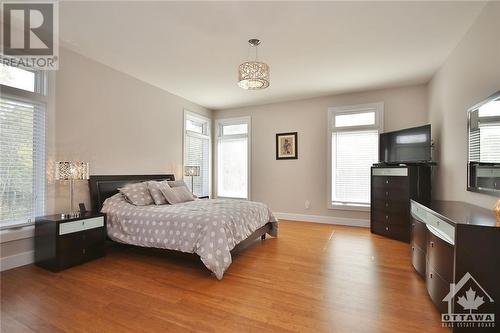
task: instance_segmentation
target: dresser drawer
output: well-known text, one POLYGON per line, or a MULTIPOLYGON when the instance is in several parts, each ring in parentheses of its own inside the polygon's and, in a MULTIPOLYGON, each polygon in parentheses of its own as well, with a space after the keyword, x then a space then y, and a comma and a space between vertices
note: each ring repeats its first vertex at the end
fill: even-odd
POLYGON ((78 232, 85 230, 97 228, 104 226, 104 217, 97 217, 93 218, 69 222, 60 223, 59 228, 59 235, 63 235, 78 232))
POLYGON ((409 186, 408 185, 408 177, 393 177, 377 176, 373 176, 371 183, 373 188, 379 191, 382 190, 388 190, 407 191, 409 186))
POLYGON ((373 168, 372 171, 372 175, 375 176, 387 176, 404 177, 408 176, 408 169, 406 168, 373 168))
POLYGON ((400 199, 395 199, 391 198, 387 198, 381 199, 376 198, 372 199, 371 204, 373 209, 380 211, 396 214, 401 214, 408 215, 409 209, 409 199, 408 201, 400 199))
POLYGON ((442 301, 447 294, 450 290, 450 284, 439 276, 431 267, 427 266, 426 279, 426 284, 428 293, 432 300, 435 305, 441 313, 447 313, 447 303, 442 301))
POLYGON ((418 247, 413 244, 412 244, 411 248, 412 254, 412 264, 415 269, 420 276, 425 277, 426 269, 426 255, 424 251, 423 251, 418 247))
POLYGON ((423 208, 416 204, 412 202, 411 205, 411 213, 414 218, 421 221, 437 230, 438 233, 451 244, 454 244, 455 234, 455 227, 452 225, 444 221, 432 214, 428 212, 423 208))
POLYGON ((371 212, 371 219, 378 222, 391 225, 402 225, 406 226, 409 231, 410 221, 410 217, 408 212, 400 213, 395 213, 384 210, 378 210, 372 207, 371 212))
POLYGON ((383 222, 373 221, 371 223, 371 231, 376 234, 388 237, 394 239, 409 242, 410 236, 409 226, 394 225, 384 224, 383 222))
POLYGON ((415 219, 412 219, 412 229, 411 227, 412 233, 412 244, 420 248, 421 250, 426 251, 427 245, 427 238, 428 230, 425 224, 415 219))
POLYGON ((454 246, 448 243, 437 236, 429 229, 428 237, 427 256, 428 265, 446 281, 449 283, 453 282, 454 251, 454 246))

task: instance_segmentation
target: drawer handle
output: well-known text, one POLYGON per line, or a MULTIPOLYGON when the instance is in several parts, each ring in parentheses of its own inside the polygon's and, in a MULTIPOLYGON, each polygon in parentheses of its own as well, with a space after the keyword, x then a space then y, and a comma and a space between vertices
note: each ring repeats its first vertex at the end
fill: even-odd
POLYGON ((385 217, 387 221, 389 218, 389 216, 387 215, 385 217))
POLYGON ((387 192, 386 190, 385 195, 388 196, 388 191, 387 192))
POLYGON ((82 239, 86 239, 86 235, 84 235, 86 234, 82 235, 82 239))
POLYGON ((390 205, 386 202, 385 206, 388 207, 390 205))
POLYGON ((434 242, 431 241, 430 244, 431 247, 434 247, 434 242))
POLYGON ((386 180, 386 184, 389 184, 389 180, 386 180))
POLYGON ((385 230, 388 231, 389 229, 389 227, 385 227, 385 230))
POLYGON ((86 253, 86 249, 84 247, 82 250, 83 255, 84 254, 86 253))
POLYGON ((432 279, 433 278, 433 274, 431 272, 430 274, 430 278, 432 279))

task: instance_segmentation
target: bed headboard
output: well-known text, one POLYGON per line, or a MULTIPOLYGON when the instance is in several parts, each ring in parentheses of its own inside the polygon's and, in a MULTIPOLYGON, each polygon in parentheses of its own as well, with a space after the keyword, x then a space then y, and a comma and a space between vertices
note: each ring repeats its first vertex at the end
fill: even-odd
POLYGON ((92 211, 100 211, 105 200, 110 197, 118 193, 118 189, 126 185, 126 184, 135 183, 151 180, 175 180, 175 176, 172 174, 158 174, 154 175, 93 175, 89 177, 89 183, 92 211))

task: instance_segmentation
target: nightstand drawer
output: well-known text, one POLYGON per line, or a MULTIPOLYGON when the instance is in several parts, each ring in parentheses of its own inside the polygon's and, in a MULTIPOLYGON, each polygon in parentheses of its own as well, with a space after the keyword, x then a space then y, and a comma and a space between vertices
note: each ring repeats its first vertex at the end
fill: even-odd
POLYGON ((97 217, 81 220, 76 221, 61 223, 59 226, 59 235, 62 235, 81 231, 91 229, 102 227, 104 226, 104 217, 97 217))

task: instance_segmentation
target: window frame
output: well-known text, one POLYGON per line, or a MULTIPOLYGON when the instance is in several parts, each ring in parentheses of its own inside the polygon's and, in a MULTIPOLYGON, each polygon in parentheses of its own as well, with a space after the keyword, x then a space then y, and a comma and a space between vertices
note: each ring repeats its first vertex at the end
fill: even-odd
POLYGON ((212 142, 212 134, 211 119, 208 117, 195 112, 184 109, 183 116, 183 131, 182 168, 182 178, 190 188, 189 184, 186 182, 187 178, 184 174, 184 169, 187 164, 185 159, 186 155, 185 153, 186 149, 186 137, 187 135, 203 139, 208 139, 208 145, 209 149, 208 158, 208 164, 209 168, 208 175, 208 189, 208 196, 211 197, 212 195, 212 142), (187 120, 190 120, 203 123, 203 132, 205 133, 200 133, 193 131, 187 130, 186 126, 187 120))
POLYGON ((214 198, 221 198, 245 200, 251 200, 251 155, 252 157, 251 149, 251 116, 244 116, 242 117, 221 118, 215 120, 215 154, 214 173, 215 177, 214 192, 214 198), (237 198, 231 197, 219 196, 218 191, 218 167, 219 150, 218 146, 220 141, 226 139, 236 139, 240 138, 247 138, 247 198, 237 198), (223 135, 223 125, 230 125, 241 124, 246 122, 247 126, 247 134, 237 134, 223 135))
POLYGON ((34 96, 47 96, 48 90, 48 75, 46 71, 34 69, 27 67, 20 66, 16 67, 22 70, 31 72, 35 74, 34 85, 34 90, 33 92, 19 88, 14 87, 2 84, 0 84, 1 89, 9 91, 15 96, 27 94, 34 96))
MULTIPOLYGON (((42 99, 38 98, 32 95, 40 95, 35 93, 16 88, 0 85, 3 91, 5 88, 9 88, 7 93, 2 92, 2 97, 8 99, 14 100, 23 103, 38 105, 39 109, 43 110, 43 121, 44 125, 43 136, 41 139, 43 142, 43 152, 40 153, 40 160, 38 162, 42 169, 43 179, 34 179, 35 183, 39 184, 39 188, 35 185, 34 195, 38 195, 42 196, 41 200, 40 211, 37 211, 36 199, 34 199, 34 218, 25 222, 16 221, 12 221, 5 224, 0 224, 0 230, 3 230, 27 226, 34 225, 36 217, 45 215, 47 211, 47 121, 48 121, 47 117, 48 111, 47 106, 47 102, 42 99)), ((34 170, 35 177, 39 170, 34 170)), ((34 159, 33 164, 38 163, 34 159)))
POLYGON ((328 138, 327 153, 327 208, 333 210, 343 210, 366 211, 370 211, 370 204, 334 204, 332 196, 332 181, 333 177, 332 152, 332 134, 339 132, 349 132, 369 130, 378 130, 379 134, 383 133, 384 117, 384 102, 377 102, 373 103, 333 107, 329 107, 327 113, 327 134, 328 138), (341 127, 335 127, 335 116, 340 115, 344 115, 370 112, 375 111, 375 123, 370 125, 345 126, 341 127))

